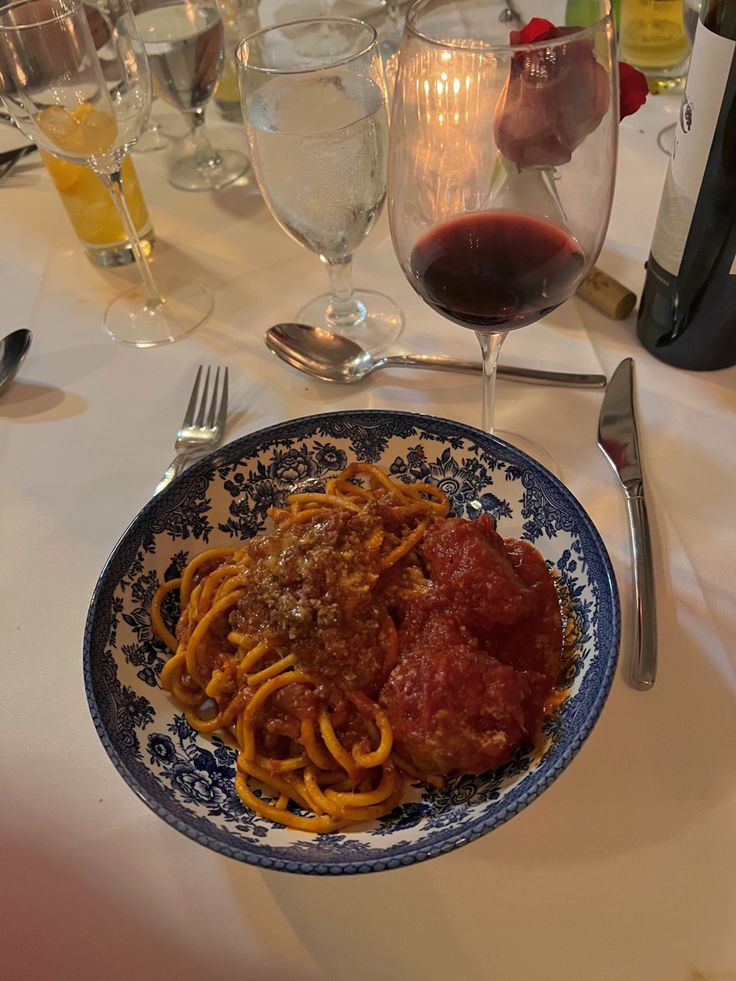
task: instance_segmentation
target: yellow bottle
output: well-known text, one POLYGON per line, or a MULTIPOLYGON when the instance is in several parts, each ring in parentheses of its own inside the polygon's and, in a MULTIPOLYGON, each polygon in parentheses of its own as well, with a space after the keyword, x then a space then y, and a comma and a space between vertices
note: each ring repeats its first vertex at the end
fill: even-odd
MULTIPOLYGON (((135 261, 112 198, 97 176, 89 167, 68 162, 42 150, 41 155, 73 226, 90 260, 96 264, 104 266, 122 265, 135 261)), ((134 224, 140 236, 144 254, 148 255, 155 240, 150 219, 131 158, 125 157, 122 168, 124 194, 134 224)))

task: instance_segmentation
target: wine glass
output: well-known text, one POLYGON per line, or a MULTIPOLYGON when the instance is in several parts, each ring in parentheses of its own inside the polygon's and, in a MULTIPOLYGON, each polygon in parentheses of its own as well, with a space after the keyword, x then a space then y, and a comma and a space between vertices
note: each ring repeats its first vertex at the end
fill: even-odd
POLYGON ((318 254, 328 270, 332 292, 309 302, 298 314, 297 320, 348 336, 373 354, 385 348, 399 335, 404 318, 394 302, 378 292, 351 287, 352 254, 370 231, 382 210, 386 191, 386 161, 388 130, 385 85, 375 29, 352 18, 324 18, 298 21, 266 28, 244 39, 238 47, 241 98, 254 171, 264 199, 277 222, 293 239, 318 254))
MULTIPOLYGON (((702 0, 684 0, 682 13, 684 31, 691 50, 694 42, 695 33, 699 18, 702 4, 702 0)), ((661 129, 657 137, 657 144, 660 150, 669 156, 673 153, 677 124, 673 123, 661 129)))
POLYGON ((123 194, 121 167, 124 157, 143 131, 150 109, 151 95, 148 65, 128 0, 96 0, 95 6, 82 4, 81 0, 19 0, 0 9, 0 97, 18 125, 38 146, 70 162, 90 165, 111 195, 133 250, 142 284, 118 297, 106 310, 104 325, 114 339, 138 347, 150 347, 176 340, 203 324, 212 312, 213 300, 209 291, 195 283, 168 278, 157 284, 146 260, 123 194))
POLYGON ((138 0, 136 19, 149 61, 154 89, 161 99, 181 111, 189 123, 196 150, 176 161, 169 172, 171 185, 183 190, 214 190, 224 187, 248 172, 249 164, 245 155, 236 150, 214 149, 205 131, 205 109, 216 87, 224 66, 224 31, 217 0, 138 0))
POLYGON ((156 152, 169 147, 171 142, 169 138, 163 131, 163 127, 162 122, 151 113, 144 129, 140 137, 136 142, 133 151, 137 153, 145 153, 156 152))
MULTIPOLYGON (((608 0, 599 2, 599 19, 588 29, 562 28, 561 36, 510 47, 509 26, 502 15, 509 5, 496 0, 419 0, 408 12, 392 102, 388 195, 389 220, 395 252, 408 282, 427 303, 449 321, 475 331, 483 356, 482 427, 494 432, 494 389, 498 354, 507 332, 537 321, 570 297, 594 264, 603 242, 611 210, 617 145, 618 95, 614 48, 614 25, 608 0)), ((525 14, 543 16, 548 9, 546 0, 525 3, 525 14)), ((539 456, 533 445, 514 436, 511 441, 539 456)))
POLYGON ((400 0, 382 0, 385 8, 385 21, 380 48, 384 62, 399 49, 402 33, 400 0))

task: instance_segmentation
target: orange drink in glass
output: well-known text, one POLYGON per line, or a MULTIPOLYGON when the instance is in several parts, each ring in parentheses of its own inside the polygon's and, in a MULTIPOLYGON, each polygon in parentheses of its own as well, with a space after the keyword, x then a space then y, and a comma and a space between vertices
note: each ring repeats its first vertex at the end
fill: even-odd
MULTIPOLYGON (((46 151, 41 151, 41 155, 84 250, 93 263, 103 266, 116 266, 134 262, 134 257, 115 207, 109 193, 92 169, 86 166, 68 162, 46 151)), ((144 254, 149 255, 155 240, 151 222, 132 160, 126 156, 122 166, 124 195, 133 221, 140 236, 144 254)))

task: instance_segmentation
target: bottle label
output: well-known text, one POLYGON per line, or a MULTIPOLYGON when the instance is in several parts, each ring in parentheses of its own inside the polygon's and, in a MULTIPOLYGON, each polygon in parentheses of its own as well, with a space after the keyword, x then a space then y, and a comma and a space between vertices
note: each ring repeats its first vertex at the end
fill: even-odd
POLYGON ((676 128, 675 145, 666 180, 651 248, 652 255, 663 268, 674 276, 678 275, 690 227, 705 171, 736 47, 736 42, 716 34, 698 22, 696 30, 687 82, 676 128))

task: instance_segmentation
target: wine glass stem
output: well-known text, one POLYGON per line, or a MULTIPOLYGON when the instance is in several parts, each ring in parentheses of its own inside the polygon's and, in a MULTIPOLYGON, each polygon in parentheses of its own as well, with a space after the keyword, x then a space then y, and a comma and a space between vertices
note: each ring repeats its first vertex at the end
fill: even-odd
POLYGON ((328 268, 331 287, 331 297, 327 312, 327 319, 332 324, 343 327, 355 326, 361 315, 361 310, 355 299, 352 284, 352 256, 343 262, 331 262, 323 258, 328 268))
POLYGON ((400 35, 400 0, 386 0, 387 12, 390 25, 391 23, 392 32, 396 35, 400 35))
POLYGON ((494 420, 495 386, 498 356, 505 337, 505 333, 492 333, 484 331, 476 331, 482 354, 483 375, 482 384, 482 429, 492 435, 494 431, 494 420))
POLYGON ((190 117, 191 131, 195 146, 195 152, 198 168, 205 170, 215 168, 221 165, 222 161, 219 155, 210 142, 204 129, 205 119, 205 111, 203 106, 192 110, 190 117))
POLYGON ((123 186, 122 169, 118 168, 109 173, 98 172, 97 175, 110 194, 119 216, 136 261, 136 266, 140 275, 146 295, 146 307, 151 310, 160 307, 163 301, 142 248, 139 236, 132 218, 125 198, 123 186))

